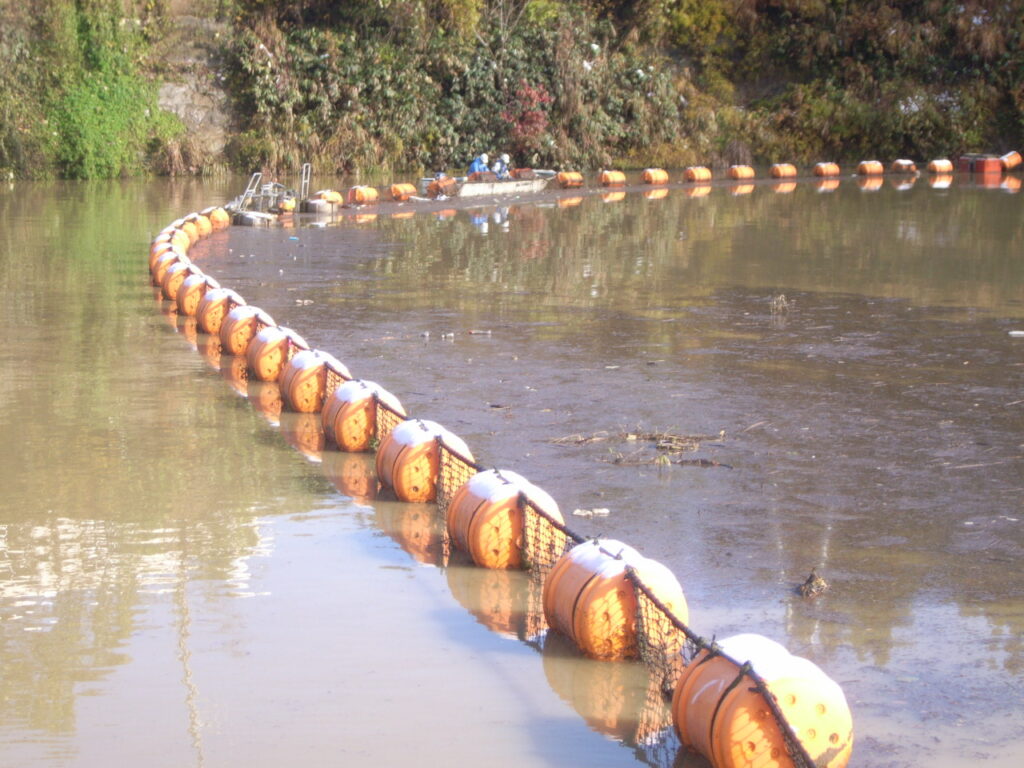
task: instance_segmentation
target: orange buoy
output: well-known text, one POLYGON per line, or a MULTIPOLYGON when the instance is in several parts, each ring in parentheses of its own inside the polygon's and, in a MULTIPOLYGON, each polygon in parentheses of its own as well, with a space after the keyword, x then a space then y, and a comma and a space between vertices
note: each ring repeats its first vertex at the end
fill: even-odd
POLYGON ((748 165, 732 165, 728 170, 728 178, 736 180, 747 180, 755 178, 756 174, 754 168, 748 165))
POLYGON ((497 569, 520 568, 523 564, 523 552, 524 512, 519 503, 521 493, 549 516, 560 523, 564 522, 557 504, 551 496, 515 472, 494 469, 477 473, 456 491, 448 507, 446 519, 448 530, 454 544, 459 548, 469 552, 475 564, 481 567, 497 569))
POLYGON ((890 170, 895 173, 916 173, 918 169, 914 161, 907 159, 898 159, 893 161, 890 170))
POLYGON ((614 170, 603 170, 600 174, 600 184, 605 187, 620 186, 625 185, 626 180, 625 175, 622 171, 614 170))
POLYGON ((225 288, 215 288, 206 291, 197 307, 196 316, 200 330, 214 336, 218 336, 224 318, 235 306, 247 304, 246 300, 233 290, 225 288))
POLYGON ((247 366, 259 381, 274 382, 278 380, 286 363, 296 352, 310 348, 304 339, 292 330, 282 326, 266 325, 259 329, 246 350, 247 366))
POLYGON ((322 418, 325 435, 328 442, 347 452, 359 452, 371 450, 376 431, 376 401, 379 400, 405 418, 406 412, 399 399, 372 381, 353 379, 338 387, 323 406, 322 418))
POLYGON ((556 176, 556 181, 559 187, 564 189, 569 188, 578 188, 583 186, 584 181, 581 173, 573 171, 561 171, 556 176))
POLYGON ((169 239, 156 242, 151 246, 149 260, 149 269, 152 276, 157 260, 164 254, 169 251, 174 251, 182 256, 186 255, 185 251, 180 249, 169 241, 169 239))
POLYGON ((191 260, 176 249, 172 249, 163 253, 157 260, 152 271, 153 283, 157 286, 162 286, 164 277, 171 266, 178 263, 191 264, 191 260))
POLYGON ((232 308, 225 318, 219 330, 219 337, 221 341, 223 354, 237 356, 244 356, 251 341, 262 328, 276 325, 273 319, 265 312, 259 308, 252 305, 242 305, 232 308))
POLYGON ((189 317, 193 317, 197 314, 198 306, 202 298, 209 289, 220 287, 218 282, 213 278, 206 275, 196 269, 193 273, 186 277, 178 291, 176 302, 180 313, 189 317))
POLYGON ((164 298, 176 304, 176 300, 180 287, 186 278, 191 274, 201 272, 189 261, 183 261, 179 260, 168 267, 161 283, 161 291, 164 298))
POLYGON ((184 222, 194 225, 198 238, 206 237, 212 230, 212 226, 207 218, 198 213, 194 212, 184 217, 184 222))
POLYGON ((643 171, 642 176, 642 180, 647 184, 656 185, 667 184, 669 180, 669 176, 666 170, 658 168, 648 168, 643 171))
POLYGON ((425 502, 435 500, 440 466, 440 451, 439 440, 472 462, 473 457, 464 441, 435 422, 416 419, 409 419, 396 426, 381 443, 378 449, 376 461, 376 470, 380 481, 393 489, 399 500, 409 502, 425 502))
POLYGON ((327 393, 328 371, 332 371, 344 379, 350 379, 351 375, 346 366, 328 353, 318 350, 302 350, 295 354, 285 365, 278 380, 285 406, 290 410, 302 413, 315 413, 320 411, 327 393))
POLYGON ((316 192, 310 196, 310 200, 322 200, 327 203, 332 204, 341 204, 343 201, 343 197, 340 192, 332 189, 324 189, 316 192))
POLYGON ((409 183, 397 183, 390 186, 390 195, 393 201, 402 202, 407 201, 416 194, 416 187, 409 183))
POLYGON ((791 178, 797 176, 797 169, 793 164, 787 163, 780 163, 776 164, 773 164, 770 169, 771 176, 774 178, 791 178))
POLYGON ((704 182, 711 181, 713 176, 712 172, 709 168, 701 166, 691 166, 684 169, 684 177, 687 182, 704 182))
POLYGON ((840 175, 840 167, 837 163, 831 162, 818 162, 814 167, 814 175, 820 177, 828 177, 840 175))
POLYGON ((363 205, 376 203, 378 199, 378 192, 376 188, 367 186, 353 186, 348 190, 347 197, 347 203, 352 204, 363 205))
POLYGON ((953 174, 954 168, 952 161, 945 159, 937 159, 930 161, 927 165, 928 172, 943 174, 953 174))
POLYGON ((718 768, 790 768, 792 764, 780 729, 760 692, 747 683, 736 684, 743 664, 748 663, 765 682, 794 734, 817 765, 827 768, 842 768, 848 763, 853 741, 852 718, 841 688, 809 660, 793 656, 782 646, 760 635, 743 634, 719 642, 723 655, 711 655, 704 649, 686 666, 676 684, 671 706, 674 724, 682 742, 706 756, 718 768))
POLYGON ((427 187, 427 196, 434 199, 442 197, 452 197, 456 195, 458 191, 458 183, 454 177, 442 176, 444 177, 432 179, 427 187))
POLYGON ((1011 170, 1022 164, 1022 157, 1020 153, 1016 151, 1011 151, 1000 157, 1000 160, 1003 170, 1011 170))
POLYGON ((863 161, 858 164, 857 173, 864 176, 879 175, 884 173, 884 166, 880 161, 874 160, 870 160, 866 161, 863 161))
POLYGON ((543 597, 545 616, 550 626, 571 638, 586 655, 600 659, 622 659, 635 657, 638 651, 635 620, 637 606, 635 588, 626 575, 626 566, 632 566, 638 575, 657 597, 683 623, 688 622, 688 609, 682 589, 674 575, 663 565, 640 555, 636 550, 617 540, 590 540, 574 547, 556 563, 544 585, 543 597))
POLYGON ((224 208, 218 206, 214 206, 203 210, 201 213, 209 219, 214 230, 219 230, 230 226, 230 216, 224 208))

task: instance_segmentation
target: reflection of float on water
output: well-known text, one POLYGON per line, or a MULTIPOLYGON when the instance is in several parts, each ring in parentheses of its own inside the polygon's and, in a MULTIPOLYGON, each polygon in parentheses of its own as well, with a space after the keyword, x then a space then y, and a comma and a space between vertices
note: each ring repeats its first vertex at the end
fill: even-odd
POLYGON ((202 333, 197 336, 197 350, 210 367, 216 371, 220 371, 221 349, 219 336, 202 333))
POLYGON ((740 184, 729 187, 729 193, 733 196, 742 196, 750 194, 754 191, 756 185, 750 184, 740 184))
POLYGON ((861 191, 872 192, 880 190, 884 183, 884 178, 879 175, 858 176, 857 184, 861 191))
POLYGON ((363 504, 376 498, 378 491, 378 483, 375 470, 375 456, 369 453, 349 453, 337 451, 325 451, 322 455, 322 464, 324 475, 342 494, 351 498, 355 502, 363 504))
POLYGON ((952 174, 938 174, 933 176, 929 177, 928 182, 930 187, 934 189, 947 189, 952 185, 954 178, 952 174))
POLYGON ((643 197, 648 200, 660 200, 665 198, 668 196, 669 190, 665 188, 660 188, 643 191, 643 197))
POLYGON ((407 503, 382 500, 378 498, 374 505, 376 525, 419 563, 438 566, 445 564, 446 559, 444 525, 442 517, 437 513, 435 505, 423 503, 407 503))
POLYGON ((699 185, 701 186, 687 187, 684 191, 687 197, 694 198, 704 197, 710 194, 712 189, 711 185, 699 185))
POLYGON ((279 386, 276 382, 266 382, 251 378, 248 383, 248 399, 260 415, 272 426, 279 426, 283 407, 283 401, 279 386))
POLYGON ((514 639, 527 640, 537 637, 546 626, 543 619, 540 581, 523 571, 498 570, 474 567, 463 554, 461 562, 449 561, 446 571, 449 589, 457 601, 481 624, 497 634, 514 639))
POLYGON ((219 358, 221 375, 240 396, 248 397, 248 389, 249 373, 247 367, 245 357, 230 356, 222 353, 219 358))
POLYGON ((198 325, 196 318, 193 316, 184 315, 180 325, 181 333, 193 349, 197 349, 198 325))
POLYGON ((618 202, 625 199, 626 195, 625 191, 616 191, 604 193, 600 196, 603 202, 608 203, 618 202))
POLYGON ((820 193, 831 193, 838 189, 840 185, 840 180, 835 178, 824 178, 815 182, 814 185, 815 190, 820 193))
POLYGON ((778 182, 771 185, 772 191, 778 194, 788 194, 794 192, 797 187, 797 182, 789 181, 787 182, 778 182))
POLYGON ((312 462, 320 463, 325 442, 321 420, 319 414, 313 413, 297 413, 282 411, 280 418, 280 425, 281 433, 286 442, 301 453, 312 462))
POLYGON ((583 197, 575 196, 577 197, 567 197, 559 198, 556 203, 559 208, 568 208, 580 205, 583 201, 583 197))
POLYGON ((893 188, 898 191, 907 191, 913 188, 916 183, 918 176, 908 176, 910 177, 894 178, 890 178, 890 183, 893 188))
POLYGON ((1005 191, 1011 193, 1016 193, 1020 191, 1022 186, 1022 181, 1019 177, 1007 175, 1002 181, 1001 188, 1005 191))
POLYGON ((647 667, 640 662, 620 661, 595 661, 582 656, 571 640, 558 633, 549 631, 545 637, 543 649, 543 666, 547 680, 553 691, 576 711, 593 730, 628 744, 642 744, 656 738, 671 722, 671 713, 647 667))

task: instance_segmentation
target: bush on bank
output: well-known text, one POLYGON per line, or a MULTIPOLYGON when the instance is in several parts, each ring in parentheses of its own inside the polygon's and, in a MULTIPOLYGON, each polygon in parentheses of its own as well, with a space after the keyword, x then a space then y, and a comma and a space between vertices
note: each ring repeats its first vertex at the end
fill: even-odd
POLYGON ((866 155, 925 157, 1018 148, 1024 131, 1024 0, 907 0, 383 0, 43 0, 33 3, 0 0, 0 175, 106 177, 159 170, 183 139, 179 122, 155 108, 155 73, 163 71, 152 42, 170 25, 173 12, 218 19, 229 31, 219 39, 237 125, 228 158, 237 170, 291 170, 308 159, 324 172, 461 168, 479 151, 509 151, 520 165, 596 167, 862 159, 866 155))

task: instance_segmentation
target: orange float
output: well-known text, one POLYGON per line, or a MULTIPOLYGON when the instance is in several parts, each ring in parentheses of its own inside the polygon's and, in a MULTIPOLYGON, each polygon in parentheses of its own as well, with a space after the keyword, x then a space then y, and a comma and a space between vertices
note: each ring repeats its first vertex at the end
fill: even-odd
POLYGON ((631 547, 617 540, 590 540, 576 546, 562 556, 553 568, 544 585, 544 613, 550 626, 571 638, 586 655, 599 659, 623 659, 635 657, 638 652, 635 621, 637 602, 635 588, 625 572, 630 565, 656 596, 683 623, 688 622, 688 609, 682 589, 674 575, 664 565, 644 557, 631 547))
POLYGON ((176 304, 176 299, 180 288, 185 279, 189 276, 197 273, 201 274, 200 270, 189 261, 183 261, 179 260, 168 267, 161 282, 161 291, 164 298, 176 304))
POLYGON ((936 159, 931 161, 927 165, 927 169, 929 172, 941 174, 953 174, 954 168, 952 161, 945 159, 936 159))
POLYGON ((206 216, 199 213, 192 213, 185 217, 185 221, 193 224, 196 228, 199 237, 203 238, 209 235, 212 231, 212 225, 210 221, 206 216))
POLYGON ((357 205, 364 205, 376 203, 378 199, 378 192, 375 187, 363 186, 353 186, 348 190, 347 197, 347 203, 357 205))
POLYGON ((196 317, 199 303, 208 290, 221 287, 215 279, 197 271, 187 276, 179 288, 176 300, 179 312, 185 316, 196 317))
POLYGON ((791 768, 793 763, 787 751, 783 735, 761 692, 742 681, 735 686, 742 664, 747 663, 762 678, 794 734, 816 765, 822 768, 843 768, 847 765, 853 746, 852 717, 841 688, 810 661, 792 655, 781 645, 759 635, 746 634, 728 638, 718 643, 724 655, 711 656, 703 650, 688 664, 677 682, 672 703, 673 720, 682 741, 703 754, 718 768, 791 768))
POLYGON ((515 472, 495 469, 477 473, 457 490, 448 507, 446 519, 448 530, 453 542, 458 548, 468 551, 476 565, 486 568, 500 569, 521 568, 524 562, 523 554, 524 512, 520 505, 521 493, 556 522, 564 522, 557 504, 551 496, 515 472))
POLYGON ((395 427, 377 448, 376 469, 380 481, 393 489, 399 500, 410 502, 423 502, 435 500, 440 466, 440 441, 472 462, 473 457, 464 441, 435 422, 410 418, 395 427))
POLYGON ((282 326, 266 325, 259 330, 246 349, 247 366, 259 381, 274 382, 278 380, 286 363, 297 351, 308 350, 309 346, 304 339, 292 330, 282 326))
POLYGON ((276 325, 271 316, 259 308, 252 305, 243 305, 232 308, 222 322, 219 332, 223 353, 234 356, 244 356, 251 341, 262 328, 276 325))
POLYGON ((754 168, 748 165, 732 165, 728 170, 728 178, 736 180, 747 180, 755 178, 756 174, 754 168))
POLYGON ((773 178, 792 178, 797 176, 797 169, 793 164, 787 163, 780 163, 771 165, 770 173, 773 178))
POLYGON ((455 178, 445 176, 440 178, 436 178, 429 183, 427 187, 427 196, 431 198, 452 197, 456 195, 458 191, 458 183, 455 178))
POLYGON ((310 196, 310 200, 321 200, 330 204, 340 204, 343 202, 343 198, 340 192, 332 189, 324 189, 316 192, 310 196))
POLYGON ((328 373, 332 371, 346 381, 352 377, 346 366, 328 353, 318 350, 304 350, 297 353, 286 363, 279 377, 279 382, 285 406, 290 410, 302 413, 315 413, 320 411, 327 393, 328 373))
POLYGON ((626 183, 625 175, 622 171, 614 170, 603 170, 600 174, 600 184, 605 187, 622 186, 626 183))
POLYGON ((573 171, 563 171, 556 174, 556 182, 560 188, 578 188, 583 186, 584 181, 581 173, 573 171))
POLYGON ((713 176, 712 172, 709 168, 701 166, 691 166, 684 169, 684 177, 687 182, 704 182, 711 181, 713 176))
POLYGON ((884 173, 884 166, 880 161, 874 160, 869 160, 865 161, 861 161, 857 167, 857 174, 864 176, 880 175, 884 173))
POLYGON ((155 286, 162 286, 164 278, 172 265, 177 264, 182 264, 187 265, 191 264, 191 260, 179 251, 177 249, 166 251, 157 259, 152 272, 153 282, 155 286))
POLYGON ((153 275, 156 263, 161 256, 168 252, 176 252, 180 256, 186 256, 186 251, 179 248, 170 242, 169 238, 157 241, 155 240, 150 250, 149 263, 149 268, 151 275, 153 275))
POLYGON ((898 159, 893 161, 890 170, 895 173, 916 173, 918 169, 914 161, 907 159, 898 159))
POLYGON ((1022 161, 1022 157, 1020 153, 1016 151, 1011 151, 1000 157, 1000 160, 1003 170, 1011 170, 1021 165, 1022 161))
POLYGON ((328 442, 347 452, 359 452, 371 450, 376 431, 377 399, 404 417, 407 413, 398 398, 372 381, 353 379, 338 387, 324 405, 322 415, 324 431, 328 442))
POLYGON ((246 300, 233 290, 225 288, 215 288, 207 291, 198 304, 196 314, 197 319, 200 330, 214 336, 218 335, 225 316, 236 306, 246 304, 246 300))
POLYGON ((416 187, 408 183, 397 183, 390 186, 390 192, 391 200, 399 202, 403 202, 407 201, 416 194, 416 187))
POLYGON ((212 206, 201 211, 201 214, 208 218, 214 230, 224 229, 230 225, 230 216, 224 208, 217 206, 212 206))
POLYGON ((837 163, 831 162, 819 162, 814 167, 814 175, 820 177, 839 176, 841 171, 840 167, 837 163))
POLYGON ((667 184, 669 180, 669 175, 665 170, 658 168, 648 168, 643 171, 642 176, 643 183, 655 185, 667 184))

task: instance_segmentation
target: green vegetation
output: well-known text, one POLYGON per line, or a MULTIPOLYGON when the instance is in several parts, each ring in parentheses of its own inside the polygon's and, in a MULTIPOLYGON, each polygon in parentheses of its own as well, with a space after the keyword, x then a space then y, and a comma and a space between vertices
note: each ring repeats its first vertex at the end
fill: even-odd
MULTIPOLYGON (((324 172, 463 167, 479 150, 510 151, 519 165, 580 167, 706 164, 937 156, 1020 148, 1024 132, 1024 0, 617 0, 197 0, 175 4, 176 11, 216 18, 227 26, 218 43, 238 125, 227 154, 240 170, 291 170, 308 159, 324 172)), ((149 73, 165 70, 146 41, 147 31, 170 23, 168 0, 45 0, 31 5, 0 0, 0 173, 112 176, 169 167, 164 158, 182 141, 176 120, 158 112, 149 73)))

